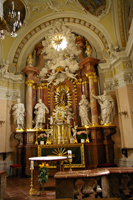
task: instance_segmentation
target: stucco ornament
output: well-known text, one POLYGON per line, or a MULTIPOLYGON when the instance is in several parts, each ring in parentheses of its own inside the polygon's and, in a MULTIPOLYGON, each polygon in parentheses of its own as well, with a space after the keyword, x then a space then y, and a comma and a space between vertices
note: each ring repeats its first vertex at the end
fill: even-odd
POLYGON ((7 72, 8 74, 9 61, 10 60, 6 60, 6 62, 3 58, 3 63, 0 64, 1 68, 0 69, 0 76, 4 76, 7 72))
POLYGON ((42 101, 42 99, 39 99, 37 104, 35 106, 35 112, 34 110, 35 115, 36 115, 34 120, 35 122, 35 128, 34 126, 35 130, 37 128, 42 128, 42 124, 45 123, 45 114, 50 112, 49 111, 48 109, 42 101))
POLYGON ((90 121, 89 118, 88 113, 90 109, 90 105, 88 100, 86 99, 85 95, 82 95, 82 98, 80 102, 79 103, 79 115, 81 118, 81 125, 84 126, 92 123, 90 121))
POLYGON ((46 62, 45 61, 45 66, 41 71, 39 75, 39 76, 42 80, 44 76, 46 81, 48 81, 48 85, 52 83, 54 80, 54 85, 56 85, 68 78, 76 79, 76 75, 75 73, 79 68, 78 62, 76 60, 76 56, 77 56, 82 52, 77 48, 77 44, 75 43, 76 37, 72 32, 72 30, 66 26, 63 22, 56 21, 45 35, 45 40, 42 41, 43 48, 42 51, 43 56, 46 62), (61 71, 57 70, 60 66, 63 70, 61 71), (45 77, 47 74, 47 78, 45 77))
POLYGON ((25 128, 24 121, 25 111, 24 104, 22 103, 20 103, 20 98, 17 98, 17 102, 12 108, 12 112, 13 110, 12 114, 14 118, 14 122, 16 126, 16 129, 24 129, 25 128))
POLYGON ((113 121, 115 114, 114 105, 114 101, 112 97, 110 97, 112 96, 108 94, 107 95, 106 90, 104 90, 104 94, 102 95, 96 96, 92 94, 93 97, 98 100, 99 105, 100 103, 101 110, 101 114, 102 124, 106 124, 113 123, 113 121))

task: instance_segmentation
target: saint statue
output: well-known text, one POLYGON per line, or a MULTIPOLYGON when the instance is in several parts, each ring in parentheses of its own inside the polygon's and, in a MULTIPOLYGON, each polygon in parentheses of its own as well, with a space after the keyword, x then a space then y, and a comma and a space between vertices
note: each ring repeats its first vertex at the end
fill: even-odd
POLYGON ((12 108, 13 111, 12 114, 14 118, 14 122, 16 125, 16 129, 23 129, 24 127, 24 121, 25 111, 24 104, 22 103, 20 103, 20 98, 17 98, 17 102, 12 108))
POLYGON ((102 95, 97 96, 93 95, 92 95, 96 100, 97 98, 99 105, 100 103, 101 110, 101 114, 102 124, 104 124, 113 123, 113 119, 115 114, 114 109, 114 101, 112 97, 110 96, 112 95, 107 94, 105 90, 104 89, 104 94, 102 95))
POLYGON ((82 95, 82 98, 80 102, 79 103, 79 115, 81 118, 81 126, 85 126, 86 125, 91 124, 90 119, 89 121, 88 113, 90 109, 90 105, 88 100, 86 99, 85 95, 82 95))
POLYGON ((42 103, 42 99, 39 99, 37 104, 35 105, 35 109, 34 113, 36 114, 35 119, 35 127, 33 128, 42 128, 42 123, 45 123, 45 113, 49 113, 49 111, 47 107, 46 107, 44 103, 42 103))

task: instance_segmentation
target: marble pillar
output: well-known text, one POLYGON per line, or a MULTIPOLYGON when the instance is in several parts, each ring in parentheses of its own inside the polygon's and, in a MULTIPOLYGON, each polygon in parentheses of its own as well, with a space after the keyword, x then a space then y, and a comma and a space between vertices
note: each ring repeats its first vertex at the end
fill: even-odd
POLYGON ((92 94, 96 95, 95 86, 94 80, 95 74, 95 72, 90 72, 85 75, 88 77, 89 81, 89 85, 90 99, 91 112, 92 124, 94 125, 98 125, 98 114, 97 107, 97 103, 96 98, 95 100, 92 96, 92 94))
POLYGON ((40 83, 37 83, 37 103, 40 98, 41 100, 41 91, 42 87, 40 83))
POLYGON ((28 80, 27 82, 26 80, 27 88, 27 101, 26 116, 26 128, 32 128, 32 122, 33 116, 32 101, 32 88, 34 81, 32 80, 28 80))

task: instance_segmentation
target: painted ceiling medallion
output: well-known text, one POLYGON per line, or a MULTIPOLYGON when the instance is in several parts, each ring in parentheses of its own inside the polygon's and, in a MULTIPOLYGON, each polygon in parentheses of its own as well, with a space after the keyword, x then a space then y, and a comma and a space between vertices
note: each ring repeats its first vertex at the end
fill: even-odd
POLYGON ((106 0, 78 0, 79 2, 85 9, 87 11, 90 13, 95 16, 99 16, 105 11, 106 7, 106 0))

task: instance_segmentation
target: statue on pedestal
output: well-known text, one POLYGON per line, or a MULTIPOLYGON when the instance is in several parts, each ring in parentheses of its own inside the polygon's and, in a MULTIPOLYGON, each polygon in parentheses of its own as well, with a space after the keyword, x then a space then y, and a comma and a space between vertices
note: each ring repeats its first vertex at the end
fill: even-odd
POLYGON ((42 123, 45 123, 45 113, 49 113, 49 111, 47 107, 46 107, 44 103, 42 103, 42 99, 39 99, 37 104, 35 105, 35 109, 34 113, 36 114, 35 119, 35 127, 33 128, 42 128, 42 123))
POLYGON ((115 114, 114 109, 114 101, 112 97, 110 96, 112 95, 107 94, 105 90, 104 89, 104 94, 102 95, 97 96, 93 95, 92 94, 93 98, 97 99, 99 104, 100 104, 101 108, 101 114, 102 124, 104 124, 113 123, 113 119, 115 114))
POLYGON ((23 129, 24 127, 24 121, 25 111, 24 104, 22 103, 20 103, 20 98, 17 98, 17 102, 12 108, 13 111, 12 114, 14 118, 14 122, 16 125, 16 129, 23 129))
POLYGON ((82 95, 82 98, 80 102, 79 103, 79 115, 81 118, 81 126, 85 126, 86 125, 91 124, 90 119, 89 121, 88 113, 90 109, 90 105, 88 100, 86 99, 85 95, 82 95))

